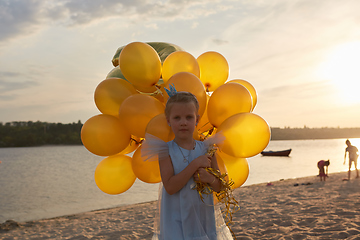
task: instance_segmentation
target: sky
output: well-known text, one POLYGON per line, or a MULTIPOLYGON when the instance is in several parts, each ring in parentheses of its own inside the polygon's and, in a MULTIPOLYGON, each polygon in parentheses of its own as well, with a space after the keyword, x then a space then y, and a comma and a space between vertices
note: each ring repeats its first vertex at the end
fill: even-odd
POLYGON ((229 79, 246 79, 256 88, 259 102, 253 111, 266 120, 271 127, 360 127, 360 1, 356 0, 218 0, 37 0, 0 0, 0 122, 27 121, 59 122, 63 123, 84 122, 91 117, 100 113, 94 102, 94 90, 113 68, 111 60, 117 49, 132 42, 166 42, 178 45, 196 58, 204 52, 213 51, 221 53, 227 60, 230 67, 229 79))

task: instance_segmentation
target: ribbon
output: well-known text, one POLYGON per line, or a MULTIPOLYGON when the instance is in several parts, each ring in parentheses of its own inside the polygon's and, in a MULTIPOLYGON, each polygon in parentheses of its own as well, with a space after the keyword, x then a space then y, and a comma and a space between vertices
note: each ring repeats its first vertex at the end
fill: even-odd
MULTIPOLYGON (((219 180, 221 184, 221 190, 215 194, 219 202, 224 204, 225 208, 222 211, 223 216, 224 214, 225 222, 230 231, 236 240, 236 237, 234 233, 231 229, 229 225, 232 221, 232 215, 240 209, 238 202, 234 197, 232 193, 232 187, 234 184, 233 180, 226 181, 227 173, 221 174, 221 172, 212 168, 205 168, 205 170, 211 174, 219 180)), ((196 185, 193 189, 198 191, 201 200, 204 202, 204 198, 203 194, 209 195, 213 193, 213 190, 209 184, 201 182, 200 176, 198 174, 199 180, 195 181, 196 185)), ((216 153, 217 149, 216 145, 214 144, 209 146, 207 153, 208 155, 212 156, 216 153)))

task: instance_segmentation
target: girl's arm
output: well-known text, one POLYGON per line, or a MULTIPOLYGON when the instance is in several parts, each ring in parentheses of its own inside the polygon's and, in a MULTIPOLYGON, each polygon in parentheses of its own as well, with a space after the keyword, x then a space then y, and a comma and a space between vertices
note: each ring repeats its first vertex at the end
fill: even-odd
POLYGON ((343 164, 347 163, 346 162, 346 155, 347 151, 345 149, 344 162, 343 164))
MULTIPOLYGON (((197 181, 199 180, 199 176, 201 181, 201 182, 209 184, 215 192, 219 192, 221 189, 221 183, 219 179, 214 176, 210 173, 205 170, 204 168, 199 168, 194 175, 194 179, 197 181)), ((215 154, 211 159, 211 168, 213 168, 215 170, 219 170, 215 154)))
POLYGON ((162 181, 165 189, 167 193, 171 195, 177 192, 183 188, 191 177, 193 177, 194 173, 200 168, 210 167, 210 157, 206 155, 202 155, 190 162, 190 164, 182 171, 174 176, 174 171, 170 156, 166 158, 159 161, 160 172, 162 181))

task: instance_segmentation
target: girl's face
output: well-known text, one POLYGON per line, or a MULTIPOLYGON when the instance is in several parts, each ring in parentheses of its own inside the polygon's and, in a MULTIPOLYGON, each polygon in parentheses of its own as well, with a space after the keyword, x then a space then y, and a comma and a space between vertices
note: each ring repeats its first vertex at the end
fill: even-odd
POLYGON ((193 133, 198 122, 198 117, 195 105, 192 101, 188 103, 174 103, 172 104, 170 112, 169 117, 167 120, 171 127, 175 135, 175 138, 185 139, 193 137, 193 133))

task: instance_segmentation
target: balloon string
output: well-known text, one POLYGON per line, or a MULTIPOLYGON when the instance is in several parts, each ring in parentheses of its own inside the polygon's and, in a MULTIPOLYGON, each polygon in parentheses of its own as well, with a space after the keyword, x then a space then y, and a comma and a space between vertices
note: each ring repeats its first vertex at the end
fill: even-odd
POLYGON ((153 92, 151 96, 155 96, 160 94, 163 98, 164 97, 163 92, 161 90, 161 86, 157 84, 154 85, 156 88, 157 89, 153 92))
POLYGON ((130 144, 129 145, 133 144, 131 143, 134 142, 139 145, 140 143, 141 145, 144 140, 145 139, 142 139, 139 141, 134 138, 131 137, 130 140, 130 144))
POLYGON ((163 96, 163 94, 161 90, 160 89, 160 85, 156 84, 154 85, 156 89, 154 92, 148 93, 140 91, 136 89, 137 92, 141 94, 152 96, 156 96, 160 94, 161 95, 163 96))
MULTIPOLYGON (((229 229, 236 240, 236 237, 230 226, 228 225, 232 223, 233 214, 237 212, 240 208, 237 200, 234 198, 231 187, 235 184, 232 180, 226 182, 227 173, 221 174, 219 170, 215 170, 212 168, 205 168, 206 171, 210 173, 214 176, 220 181, 221 185, 220 191, 215 194, 219 202, 224 204, 225 208, 221 211, 224 216, 226 225, 229 229)), ((201 200, 204 202, 204 194, 208 195, 214 192, 212 188, 206 183, 202 183, 199 175, 198 174, 199 180, 195 181, 196 185, 194 189, 198 191, 201 200)))
MULTIPOLYGON (((211 127, 210 130, 199 133, 200 139, 202 141, 203 141, 209 137, 213 132, 215 129, 215 127, 211 127), (206 133, 206 135, 203 134, 206 133)), ((201 128, 208 124, 210 122, 208 122, 204 124, 201 128)))
MULTIPOLYGON (((227 173, 221 174, 221 172, 212 168, 205 168, 205 170, 211 174, 219 180, 221 184, 220 192, 214 193, 220 203, 223 203, 225 207, 222 213, 224 216, 226 224, 233 236, 235 240, 237 239, 234 233, 231 229, 229 225, 232 221, 233 214, 237 212, 240 208, 237 201, 234 197, 232 193, 232 187, 234 184, 233 180, 226 181, 227 173)), ((193 188, 198 191, 201 201, 204 202, 204 198, 203 194, 209 195, 214 192, 212 188, 206 183, 202 183, 198 173, 198 179, 196 182, 195 180, 196 186, 193 188)), ((217 149, 215 145, 209 147, 207 154, 213 156, 217 149)))

